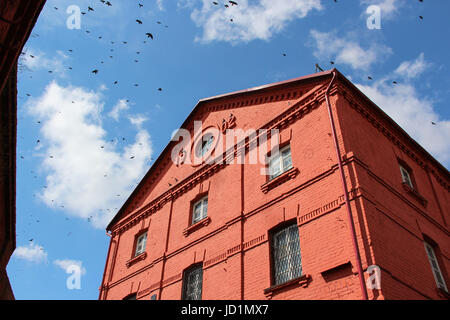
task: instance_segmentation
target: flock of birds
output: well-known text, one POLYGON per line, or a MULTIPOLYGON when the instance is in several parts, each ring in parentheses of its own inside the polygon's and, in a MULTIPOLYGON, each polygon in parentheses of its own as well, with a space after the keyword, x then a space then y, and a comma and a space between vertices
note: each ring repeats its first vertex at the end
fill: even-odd
MULTIPOLYGON (((238 2, 230 0, 231 1, 227 1, 222 5, 227 8, 234 6, 238 6, 238 2)), ((148 39, 154 40, 154 35, 150 32, 144 32, 147 39, 142 42, 146 44, 148 39)), ((85 15, 90 12, 95 12, 94 8, 89 5, 86 11, 81 11, 81 15, 85 15)), ((98 0, 102 3, 107 6, 114 6, 110 1, 102 0, 98 0)), ((96 76, 101 70, 97 67, 90 72, 96 76)), ((141 18, 136 18, 135 22, 140 25, 143 25, 144 23, 141 18)), ((315 64, 316 72, 324 70, 317 64, 315 64)), ((212 1, 213 6, 218 6, 221 4, 216 1, 212 1)), ((143 8, 145 6, 141 3, 136 4, 139 8, 143 8)), ((120 80, 114 80, 113 84, 118 85, 120 80)), ((333 66, 335 65, 335 61, 330 61, 330 65, 333 66)), ((122 44, 127 45, 129 41, 122 41, 122 44)), ((111 52, 109 56, 110 59, 113 59, 114 57, 111 52)), ((370 75, 366 78, 369 80, 374 80, 370 75)), ((392 83, 395 85, 399 83, 395 79, 392 83)), ((160 87, 156 89, 161 92, 164 88, 160 87)), ((282 57, 287 57, 287 53, 282 53, 282 57)), ((133 86, 138 87, 140 83, 134 83, 133 86)), ((85 33, 89 34, 92 32, 86 29, 85 33)), ((133 62, 138 63, 139 61, 136 57, 133 62)), ((136 51, 137 56, 141 54, 141 51, 136 51)), ((33 59, 35 56, 30 54, 29 57, 33 59)), ((160 21, 155 22, 160 25, 163 23, 160 21)), ((103 36, 98 36, 99 40, 103 39, 103 36)), ((111 41, 111 45, 115 45, 115 41, 111 41)), ((421 14, 418 18, 425 19, 421 14)), ((70 65, 67 69, 74 70, 70 65)), ((49 69, 48 73, 53 73, 53 71, 49 69)), ((73 53, 72 49, 67 50, 71 53, 73 53)), ((59 9, 58 7, 54 7, 55 11, 59 9)), ((99 63, 104 65, 104 60, 99 63)), ((109 51, 114 52, 113 47, 109 51)), ((423 0, 417 0, 422 3, 423 3, 423 0)), ((232 17, 229 21, 233 22, 232 17)), ((168 28, 168 25, 165 25, 165 28, 168 28)), ((337 4, 337 0, 333 1, 337 4)), ((28 93, 27 96, 31 96, 28 93)), ((22 54, 27 54, 23 52, 22 54)))
MULTIPOLYGON (((141 34, 146 39, 142 41, 144 44, 155 39, 154 33, 148 31, 141 34)), ((238 6, 238 2, 234 1, 224 1, 222 4, 226 9, 234 6, 238 6)), ((90 13, 94 13, 96 9, 89 5, 86 10, 80 12, 83 16, 90 13)), ((101 67, 96 67, 90 72, 94 75, 101 73, 101 67)), ((103 0, 99 0, 105 6, 110 7, 114 5, 109 1, 103 0)), ((142 25, 146 24, 142 18, 136 18, 135 21, 138 25, 142 25)), ((110 48, 110 54, 108 55, 110 59, 114 58, 114 48, 110 48)), ((316 72, 325 71, 317 64, 315 64, 315 68, 316 72)), ((28 55, 28 57, 32 59, 36 58, 35 55, 29 54, 22 52, 22 55, 28 55)), ((164 24, 160 21, 156 21, 156 24, 169 28, 169 26, 164 24)), ((216 1, 212 1, 213 6, 220 6, 221 4, 216 1)), ((143 8, 145 4, 137 3, 137 8, 143 8)), ((88 222, 92 222, 94 216, 89 216, 87 219, 88 222)), ((119 80, 115 80, 112 82, 115 86, 119 84, 119 80)), ((336 63, 330 60, 329 64, 333 67, 336 63)), ((91 34, 91 30, 84 30, 87 35, 91 34)), ((67 49, 70 54, 74 53, 74 49, 67 49)), ((373 80, 373 76, 366 76, 369 81, 373 80)), ((103 35, 98 35, 98 40, 104 39, 103 35)), ((141 56, 142 51, 136 51, 136 55, 141 56)), ((399 83, 394 79, 391 84, 396 85, 399 83)), ((164 88, 160 87, 155 90, 162 92, 164 88)), ((123 137, 116 140, 118 141, 123 141, 127 140, 123 137)), ((122 45, 127 45, 129 41, 122 41, 122 45)), ((115 45, 116 41, 110 41, 110 45, 115 45)), ((287 57, 287 53, 281 53, 282 57, 287 57)), ((68 70, 73 70, 73 66, 67 66, 68 70)), ((140 61, 136 58, 133 60, 136 64, 140 61)), ((48 70, 49 75, 55 72, 52 70, 48 70)), ((134 83, 133 86, 138 87, 140 83, 134 83)), ((59 204, 58 207, 64 208, 64 204, 59 204)), ((136 156, 131 156, 129 160, 133 160, 136 156)), ((50 154, 49 158, 53 159, 55 157, 50 154)), ((36 219, 35 222, 40 223, 40 219, 36 219)), ((19 158, 26 159, 22 154, 19 158)), ((37 178, 34 171, 30 172, 37 178)), ((423 15, 418 17, 423 21, 423 15)), ((35 33, 32 37, 39 37, 35 33)), ((56 10, 60 9, 57 7, 52 7, 56 10)), ((100 146, 101 150, 105 148, 104 146, 100 146)), ((114 209, 107 209, 104 211, 110 211, 114 209)), ((40 143, 39 138, 35 143, 40 143)), ((28 241, 33 242, 33 237, 28 241)), ((104 61, 100 61, 100 64, 104 64, 104 61)), ((26 95, 29 97, 31 96, 28 92, 26 95)), ((433 121, 431 125, 437 125, 433 121)), ((51 202, 56 204, 55 199, 51 202)), ((69 221, 69 218, 65 218, 66 221, 69 221)), ((105 173, 104 178, 108 177, 105 173)), ((423 2, 423 0, 418 0, 419 2, 423 2)), ((40 124, 41 120, 36 122, 40 124)), ((70 236, 71 232, 66 235, 70 236)), ((337 4, 337 0, 333 1, 337 4)), ((229 22, 233 22, 232 18, 229 22)), ((72 103, 76 103, 76 101, 72 101, 72 103)), ((111 142, 115 142, 114 138, 111 142)), ((155 159, 151 158, 151 162, 155 159)), ((171 186, 170 182, 168 186, 171 186)), ((47 189, 47 186, 43 187, 47 189)), ((116 211, 118 208, 114 208, 116 211)))
MULTIPOLYGON (((147 40, 154 40, 154 36, 152 32, 146 32, 142 35, 146 37, 146 40, 143 41, 143 43, 147 43, 147 40)), ((82 15, 85 15, 91 12, 94 13, 95 9, 89 5, 86 10, 81 12, 82 15)), ((110 1, 102 0, 98 0, 103 4, 110 7, 114 5, 110 1)), ((97 67, 90 72, 96 76, 101 70, 97 67)), ((144 23, 141 18, 136 18, 135 22, 140 25, 143 25, 144 23)), ((113 52, 116 50, 112 48, 110 50, 109 58, 112 59, 114 58, 113 52)), ((136 5, 140 8, 143 8, 145 4, 139 3, 136 5)), ((112 83, 115 85, 118 85, 120 81, 116 80, 112 83)), ((121 43, 124 45, 128 45, 128 41, 122 41, 121 43)), ((98 35, 98 40, 102 40, 104 38, 101 34, 99 37, 98 35)), ((85 30, 86 34, 91 34, 91 30, 85 30)), ((111 46, 117 43, 114 41, 110 41, 111 46)), ((141 51, 136 51, 136 55, 141 55, 141 51)), ((159 25, 163 25, 161 21, 155 22, 159 25)), ((136 57, 133 62, 138 63, 139 61, 136 57)), ((132 85, 138 88, 139 84, 136 83, 132 85)), ((159 91, 163 91, 164 90, 160 87, 156 89, 159 91)), ((73 49, 69 49, 68 52, 73 53, 73 49)), ((67 69, 74 70, 70 65, 67 69)), ((104 65, 104 59, 99 63, 104 65)), ((58 6, 53 8, 56 10, 59 10, 58 6)), ((169 27, 168 25, 164 25, 165 29, 169 27)), ((50 69, 49 73, 54 73, 50 69)), ((35 58, 33 57, 30 55, 31 58, 35 58)))
MULTIPOLYGON (((145 37, 144 44, 155 39, 153 32, 144 32, 143 35, 145 37)), ((33 214, 29 215, 31 221, 26 224, 29 226, 33 223, 41 223, 41 218, 37 219, 33 214)), ((28 59, 37 59, 36 55, 32 54, 27 54, 26 50, 20 54, 28 59)), ((84 15, 95 12, 95 8, 89 6, 85 11, 81 11, 81 14, 84 15)), ((53 206, 56 207, 65 208, 64 203, 59 203, 55 200, 51 200, 53 206)), ((126 142, 125 136, 120 138, 112 139, 111 142, 126 142)), ((111 212, 119 210, 117 208, 109 208, 105 209, 99 209, 99 211, 111 212)), ((100 2, 109 7, 114 6, 110 1, 100 0, 100 2)), ((134 20, 139 26, 144 24, 142 17, 134 20)), ((114 54, 115 48, 111 48, 109 56, 111 60, 114 58, 114 54)), ((91 71, 92 74, 96 75, 100 72, 100 68, 98 67, 91 71)), ((87 219, 87 223, 92 223, 94 218, 91 214, 87 219)), ((169 25, 163 25, 161 21, 156 21, 156 24, 169 28, 169 25)), ((39 37, 39 34, 33 33, 30 37, 35 38, 39 37)), ((36 172, 30 171, 34 178, 38 178, 36 172)), ((54 74, 57 70, 48 70, 48 74, 54 74)), ((93 35, 90 30, 83 31, 88 35, 93 35)), ((137 3, 138 8, 142 8, 145 6, 141 3, 137 3)), ((104 40, 104 36, 99 35, 97 40, 104 40)), ((71 55, 76 51, 72 49, 67 50, 71 55)), ((129 41, 122 41, 122 45, 127 45, 129 41)), ((67 70, 73 70, 73 66, 67 66, 67 70)), ((131 161, 137 157, 133 155, 129 157, 131 161)), ((120 81, 114 80, 113 84, 118 85, 120 81)), ((40 144, 42 140, 37 139, 35 144, 40 144)), ((155 90, 160 92, 164 90, 160 87, 155 90)), ((110 45, 115 45, 116 41, 110 41, 110 45)), ((136 55, 141 55, 142 51, 136 51, 136 55)), ((34 242, 34 237, 28 240, 30 243, 34 242)), ((31 97, 31 93, 26 93, 26 97, 31 97)), ((25 155, 20 155, 20 159, 25 159, 25 155)), ((138 63, 139 61, 136 57, 133 62, 138 63)), ((51 159, 56 158, 52 155, 47 156, 51 159)), ((133 86, 137 87, 140 85, 136 82, 133 86)), ((68 231, 67 235, 68 237, 73 233, 68 231)), ((105 149, 104 145, 98 147, 101 149, 105 149)), ((54 10, 59 10, 59 7, 53 7, 54 10)), ((70 221, 70 219, 66 216, 65 221, 70 221)), ((104 174, 104 178, 108 178, 108 174, 104 174)), ((71 101, 75 105, 78 101, 71 101)), ((47 186, 43 186, 42 189, 47 189, 47 186)), ((100 61, 100 64, 104 64, 104 61, 100 61)), ((37 121, 37 124, 41 124, 41 121, 37 121)), ((118 194, 115 196, 119 197, 122 195, 118 194)), ((150 161, 155 160, 150 157, 150 161)), ((36 198, 36 193, 32 195, 36 198)))

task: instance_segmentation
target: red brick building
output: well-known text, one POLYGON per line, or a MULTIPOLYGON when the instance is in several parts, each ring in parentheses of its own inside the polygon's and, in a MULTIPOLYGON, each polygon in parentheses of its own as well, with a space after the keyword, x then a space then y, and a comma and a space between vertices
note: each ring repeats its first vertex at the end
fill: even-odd
POLYGON ((450 243, 449 239, 450 179, 448 171, 338 71, 333 70, 283 82, 201 100, 181 126, 193 137, 190 143, 181 143, 184 139, 170 142, 107 228, 111 239, 99 299, 206 299, 221 300, 238 299, 448 299, 450 243), (222 148, 224 141, 220 136, 226 129, 256 134, 234 140, 232 149, 222 148), (208 158, 226 162, 189 162, 193 157, 208 158), (263 149, 262 129, 269 130, 267 149, 263 149), (261 150, 263 161, 253 161, 254 150, 261 150), (201 131, 195 121, 201 121, 201 131))
POLYGON ((0 300, 15 299, 6 271, 6 267, 16 246, 16 154, 17 120, 17 60, 45 3, 45 0, 1 0, 0 5, 0 300))

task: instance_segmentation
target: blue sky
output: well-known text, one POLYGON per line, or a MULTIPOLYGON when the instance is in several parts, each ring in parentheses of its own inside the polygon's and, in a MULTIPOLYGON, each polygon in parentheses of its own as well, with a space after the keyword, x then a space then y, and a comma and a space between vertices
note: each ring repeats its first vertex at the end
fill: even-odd
POLYGON ((7 268, 16 299, 97 299, 109 243, 105 227, 169 141, 173 131, 181 125, 199 99, 314 73, 316 62, 324 69, 332 68, 331 62, 445 166, 450 165, 450 109, 447 104, 450 98, 449 42, 445 40, 449 25, 450 2, 446 1, 382 0, 327 1, 323 0, 238 0, 238 6, 224 8, 225 0, 217 6, 206 0, 110 0, 112 7, 97 0, 48 0, 19 61, 17 169, 17 248, 7 268), (69 290, 66 284, 69 265, 79 265, 81 272, 81 289, 69 290), (70 5, 78 6, 82 12, 79 29, 69 29, 66 22, 70 16, 66 11, 70 5), (369 29, 367 8, 373 4, 380 9, 381 29, 369 29))

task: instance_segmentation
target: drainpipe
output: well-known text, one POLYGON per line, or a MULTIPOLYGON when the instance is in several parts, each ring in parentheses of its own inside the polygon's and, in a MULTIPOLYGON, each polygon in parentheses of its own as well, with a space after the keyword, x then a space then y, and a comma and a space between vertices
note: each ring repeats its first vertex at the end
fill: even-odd
POLYGON ((349 197, 347 185, 343 168, 341 154, 337 138, 336 129, 334 120, 332 110, 329 99, 329 93, 334 82, 336 78, 336 71, 335 69, 331 72, 333 73, 333 77, 326 91, 325 96, 327 107, 331 125, 338 163, 342 186, 344 193, 345 203, 346 205, 352 241, 358 272, 360 282, 360 286, 363 300, 368 300, 367 290, 364 277, 359 249, 358 246, 353 218, 351 210, 349 197))

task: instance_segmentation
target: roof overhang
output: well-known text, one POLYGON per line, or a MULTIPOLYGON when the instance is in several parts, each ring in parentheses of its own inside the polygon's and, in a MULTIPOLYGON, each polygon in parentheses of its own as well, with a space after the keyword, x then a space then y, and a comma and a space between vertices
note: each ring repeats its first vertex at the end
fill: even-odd
POLYGON ((29 37, 41 11, 45 4, 46 0, 2 0, 0 3, 0 92, 2 91, 10 73, 13 69, 24 46, 29 37))

